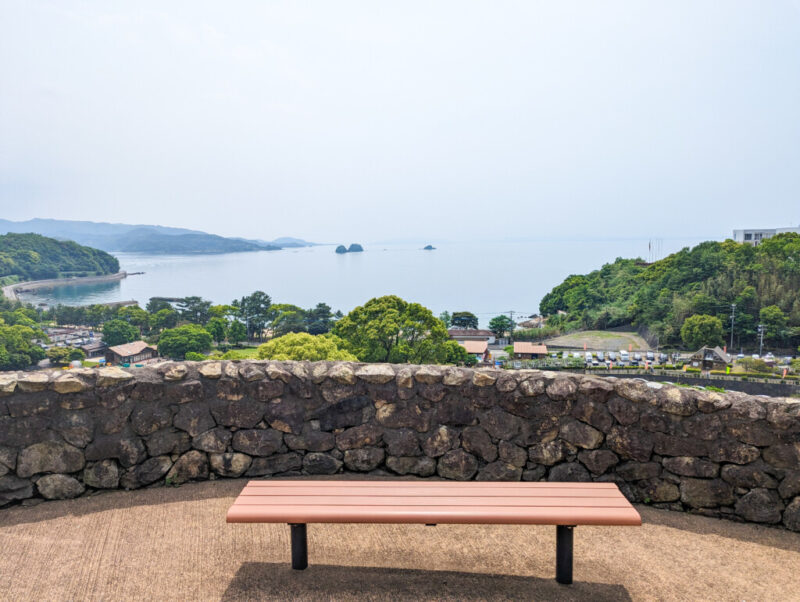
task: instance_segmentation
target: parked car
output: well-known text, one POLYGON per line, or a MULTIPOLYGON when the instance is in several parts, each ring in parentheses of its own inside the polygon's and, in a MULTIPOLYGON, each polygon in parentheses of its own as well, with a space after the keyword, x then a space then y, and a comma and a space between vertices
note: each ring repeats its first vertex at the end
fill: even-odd
POLYGON ((645 355, 645 358, 649 361, 655 361, 655 356, 654 352, 650 351, 647 351, 645 355))
POLYGON ((659 362, 662 364, 666 364, 669 360, 669 356, 665 353, 660 353, 659 356, 659 362))
POLYGON ((598 351, 596 355, 597 358, 599 362, 603 362, 605 361, 605 357, 603 352, 602 351, 598 351))
POLYGON ((642 356, 641 353, 637 352, 634 352, 633 357, 634 361, 638 362, 642 360, 642 356))
POLYGON ((616 362, 617 360, 617 353, 613 351, 610 351, 608 354, 608 359, 613 362, 616 362))

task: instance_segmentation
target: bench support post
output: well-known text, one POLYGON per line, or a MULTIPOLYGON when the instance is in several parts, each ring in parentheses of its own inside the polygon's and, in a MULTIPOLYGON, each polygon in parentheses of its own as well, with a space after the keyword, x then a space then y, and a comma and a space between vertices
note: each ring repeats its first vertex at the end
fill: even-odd
POLYGON ((556 581, 561 584, 571 584, 573 581, 573 534, 574 526, 557 525, 556 569, 556 581))
POLYGON ((291 536, 291 546, 292 568, 296 570, 302 570, 306 569, 308 565, 307 540, 306 524, 290 524, 291 536))

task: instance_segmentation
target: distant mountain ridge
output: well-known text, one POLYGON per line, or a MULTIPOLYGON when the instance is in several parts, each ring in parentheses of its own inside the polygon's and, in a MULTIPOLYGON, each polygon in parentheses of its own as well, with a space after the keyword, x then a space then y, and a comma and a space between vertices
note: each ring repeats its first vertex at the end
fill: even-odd
POLYGON ((9 233, 34 233, 62 240, 69 240, 106 251, 129 252, 159 254, 203 254, 273 250, 289 247, 310 246, 314 244, 300 239, 284 237, 273 241, 252 240, 224 237, 196 230, 154 225, 136 225, 113 223, 35 218, 30 220, 17 222, 0 218, 0 234, 9 233))

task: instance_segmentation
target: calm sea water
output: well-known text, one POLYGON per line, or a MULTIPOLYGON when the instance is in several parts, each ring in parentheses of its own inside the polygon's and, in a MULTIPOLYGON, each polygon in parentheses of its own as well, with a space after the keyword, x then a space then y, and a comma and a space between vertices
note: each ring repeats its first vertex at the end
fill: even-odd
MULTIPOLYGON (((648 257, 648 240, 602 240, 598 241, 544 241, 465 243, 434 243, 436 251, 424 251, 419 244, 366 245, 363 253, 336 255, 332 245, 274 251, 196 256, 161 256, 117 253, 123 271, 144 273, 114 283, 53 288, 24 298, 34 303, 79 305, 135 299, 143 306, 153 296, 178 297, 197 295, 219 303, 226 303, 259 289, 267 292, 274 301, 310 307, 322 301, 345 312, 376 296, 395 294, 407 300, 422 303, 434 312, 467 310, 477 314, 483 326, 495 315, 511 311, 526 315, 537 313, 540 299, 569 274, 589 272, 618 257, 648 257)), ((670 239, 662 241, 661 256, 701 241, 670 239)))

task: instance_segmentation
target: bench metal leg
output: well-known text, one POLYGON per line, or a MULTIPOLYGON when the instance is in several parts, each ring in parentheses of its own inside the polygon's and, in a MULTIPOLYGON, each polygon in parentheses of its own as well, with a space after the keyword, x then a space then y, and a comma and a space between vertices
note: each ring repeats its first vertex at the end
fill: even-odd
POLYGON ((292 568, 296 570, 302 570, 306 569, 308 565, 307 540, 306 524, 290 524, 291 534, 291 546, 292 568))
POLYGON ((556 571, 556 581, 561 584, 571 584, 573 581, 573 534, 574 526, 569 526, 557 525, 556 571))

